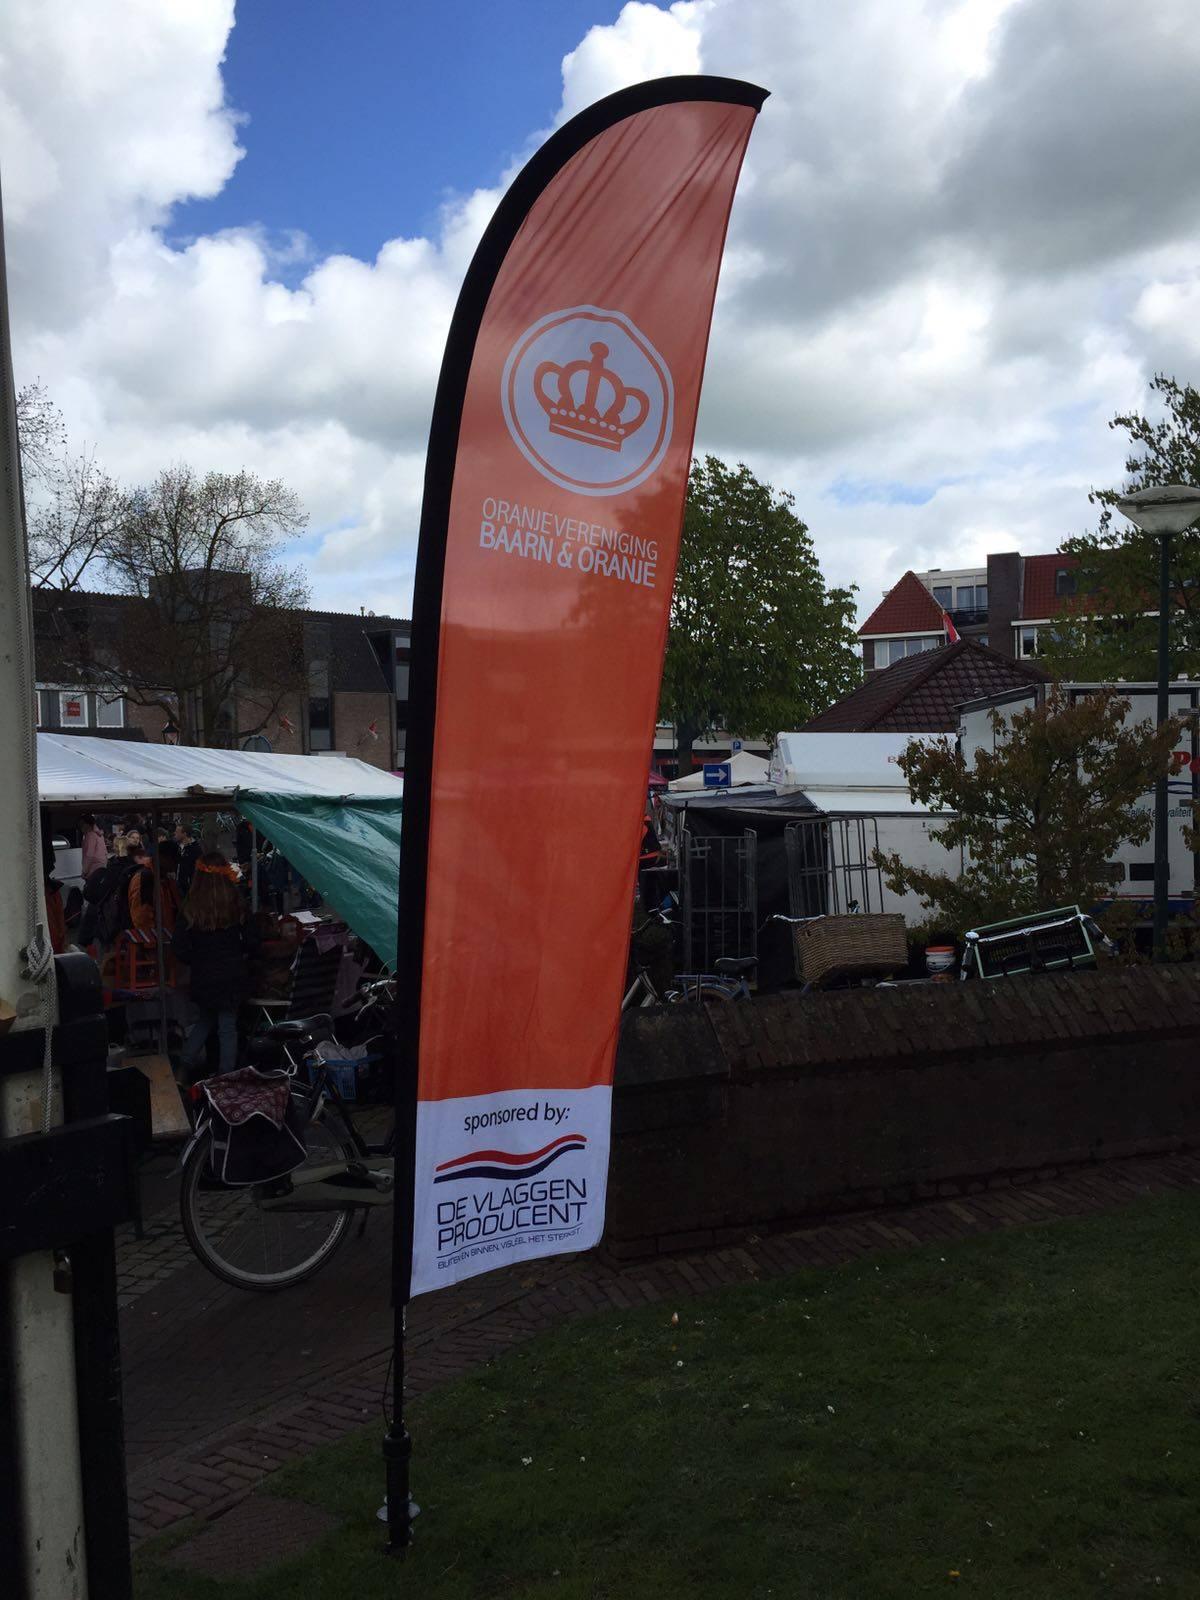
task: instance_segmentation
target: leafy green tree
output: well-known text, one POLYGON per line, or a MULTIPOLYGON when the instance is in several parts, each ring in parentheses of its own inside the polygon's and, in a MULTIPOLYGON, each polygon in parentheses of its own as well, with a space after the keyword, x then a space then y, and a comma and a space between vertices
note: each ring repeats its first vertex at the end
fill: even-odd
MULTIPOLYGON (((1042 652, 1044 664, 1054 677, 1090 681, 1152 681, 1157 675, 1157 620, 1161 540, 1139 531, 1114 509, 1121 495, 1152 485, 1171 483, 1200 484, 1200 390, 1159 373, 1150 386, 1163 408, 1156 421, 1135 412, 1114 417, 1108 426, 1126 432, 1129 442, 1125 488, 1093 491, 1089 498, 1101 510, 1096 530, 1065 540, 1062 551, 1078 556, 1077 593, 1042 652)), ((1171 617, 1171 674, 1200 672, 1200 535, 1192 534, 1172 540, 1174 606, 1171 617)))
POLYGON ((862 671, 855 650, 853 589, 826 589, 806 525, 793 513, 793 498, 759 481, 743 463, 733 469, 712 455, 692 464, 679 565, 674 590, 661 698, 661 716, 676 726, 681 773, 690 770, 693 741, 717 727, 752 737, 772 737, 781 729, 798 726, 857 684, 862 671))
POLYGON ((964 851, 965 865, 961 876, 909 866, 895 853, 875 856, 893 892, 916 891, 940 921, 960 934, 969 927, 1064 904, 1093 905, 1110 890, 1109 865, 1123 842, 1143 843, 1151 833, 1152 813, 1142 802, 1169 760, 1185 723, 1173 718, 1160 729, 1151 722, 1126 723, 1130 703, 1112 689, 1070 700, 1052 692, 1042 704, 1009 715, 991 712, 992 727, 1000 735, 993 749, 979 747, 969 765, 952 743, 910 743, 899 761, 914 801, 949 814, 935 834, 944 846, 964 851))

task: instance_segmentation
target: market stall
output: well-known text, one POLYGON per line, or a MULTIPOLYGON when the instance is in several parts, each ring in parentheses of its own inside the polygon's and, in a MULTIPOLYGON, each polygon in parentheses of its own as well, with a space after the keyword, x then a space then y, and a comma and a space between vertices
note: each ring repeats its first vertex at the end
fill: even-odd
POLYGON ((42 805, 95 812, 147 809, 154 815, 236 809, 284 853, 299 873, 390 968, 395 962, 399 840, 404 781, 352 757, 283 755, 229 750, 163 746, 52 733, 37 734, 39 791, 42 805))
POLYGON ((270 925, 260 940, 254 1003, 260 1013, 299 997, 300 973, 318 969, 330 980, 326 996, 314 1009, 325 1009, 362 968, 351 950, 356 935, 388 967, 395 965, 402 779, 352 758, 275 755, 267 753, 171 747, 59 734, 38 733, 38 776, 44 823, 88 814, 149 814, 155 893, 154 925, 150 931, 126 930, 108 950, 101 970, 105 1000, 117 1030, 110 1052, 110 1097, 136 1117, 147 1091, 130 1087, 144 1077, 150 1085, 146 1137, 178 1137, 188 1126, 176 1091, 168 1040, 182 1032, 190 1010, 186 989, 179 989, 171 940, 164 928, 159 826, 174 815, 194 819, 216 814, 227 833, 238 814, 253 828, 245 892, 257 923, 270 925), (319 916, 297 909, 276 917, 259 905, 258 839, 268 840, 327 909, 319 916), (300 952, 313 957, 305 968, 300 952))
MULTIPOLYGON (((770 788, 769 762, 747 751, 736 751, 726 761, 707 763, 705 767, 727 769, 727 780, 718 785, 721 789, 754 788, 766 790, 770 788)), ((717 786, 706 780, 705 770, 699 770, 672 780, 668 786, 669 793, 674 794, 710 791, 717 786)))

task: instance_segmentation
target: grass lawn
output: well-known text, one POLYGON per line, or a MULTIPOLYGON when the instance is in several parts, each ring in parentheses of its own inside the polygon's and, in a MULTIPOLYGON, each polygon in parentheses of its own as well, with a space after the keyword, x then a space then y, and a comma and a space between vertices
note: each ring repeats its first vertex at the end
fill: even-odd
POLYGON ((137 1600, 362 1600, 407 1595, 433 1600, 481 1596, 568 1600, 590 1597, 803 1597, 807 1600, 904 1600, 956 1590, 996 1600, 1200 1595, 1200 1196, 1181 1193, 1135 1203, 1118 1213, 800 1274, 687 1302, 568 1325, 413 1406, 414 1492, 422 1507, 414 1549, 402 1563, 381 1555, 379 1429, 307 1459, 271 1480, 270 1490, 326 1505, 347 1520, 306 1558, 252 1580, 218 1583, 171 1571, 162 1543, 138 1558, 137 1600))

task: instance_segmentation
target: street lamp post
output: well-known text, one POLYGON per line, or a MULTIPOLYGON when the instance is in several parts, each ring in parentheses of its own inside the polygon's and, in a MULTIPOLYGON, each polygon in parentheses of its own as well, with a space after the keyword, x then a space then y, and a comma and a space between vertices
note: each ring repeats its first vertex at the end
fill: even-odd
MULTIPOLYGON (((1173 484, 1149 487, 1117 501, 1119 511, 1144 532, 1161 540, 1158 626, 1157 721, 1161 727, 1169 718, 1170 644, 1170 565, 1172 536, 1186 532, 1200 519, 1200 488, 1173 484)), ((1155 784, 1153 945, 1155 961, 1165 960, 1168 916, 1169 862, 1168 843, 1169 773, 1165 768, 1155 784)))

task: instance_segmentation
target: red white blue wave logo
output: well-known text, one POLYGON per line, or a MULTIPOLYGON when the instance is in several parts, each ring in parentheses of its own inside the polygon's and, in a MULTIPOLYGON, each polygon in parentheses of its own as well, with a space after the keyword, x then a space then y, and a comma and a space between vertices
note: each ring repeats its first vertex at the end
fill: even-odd
POLYGON ((540 1173, 570 1151, 585 1149, 587 1138, 581 1133, 563 1135, 537 1150, 524 1154, 492 1149, 478 1150, 440 1164, 435 1170, 435 1183, 471 1178, 524 1178, 540 1173))

